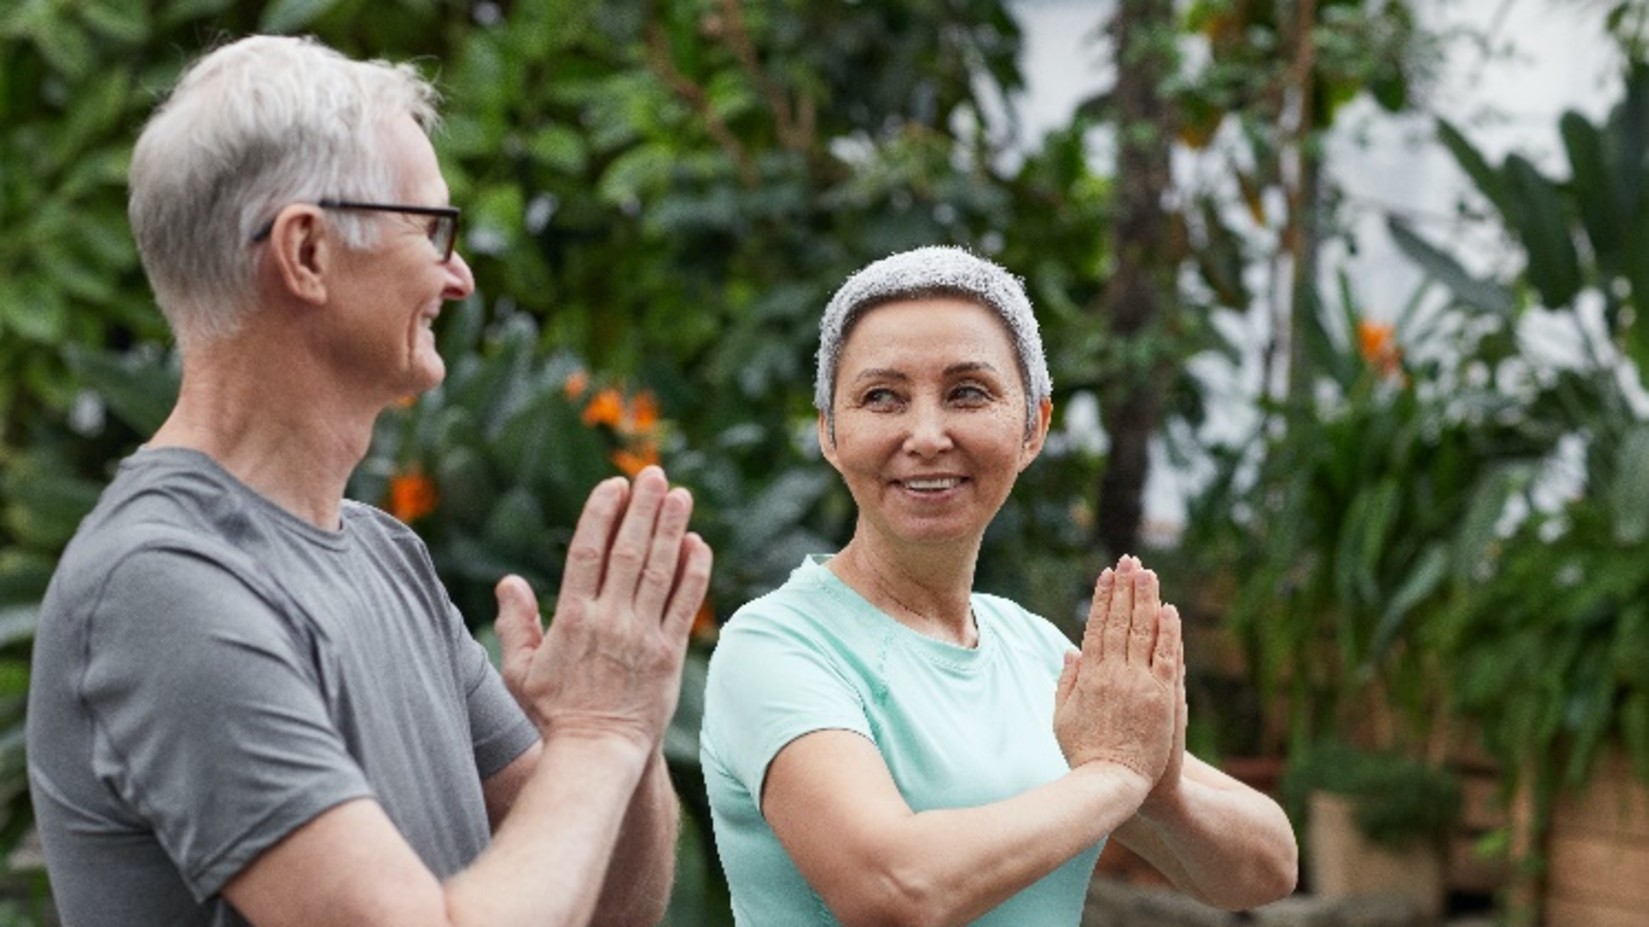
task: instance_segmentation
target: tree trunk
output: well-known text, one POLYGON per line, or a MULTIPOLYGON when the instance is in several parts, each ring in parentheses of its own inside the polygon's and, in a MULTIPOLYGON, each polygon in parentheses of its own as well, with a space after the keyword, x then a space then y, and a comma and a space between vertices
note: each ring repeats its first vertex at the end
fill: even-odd
MULTIPOLYGON (((1113 338, 1134 340, 1151 338, 1173 300, 1176 259, 1173 254, 1171 221, 1164 205, 1171 183, 1171 148, 1175 133, 1175 112, 1161 90, 1173 66, 1174 13, 1172 0, 1121 0, 1111 25, 1118 75, 1114 96, 1117 112, 1118 157, 1115 177, 1116 203, 1110 233, 1116 264, 1099 306, 1113 338)), ((1104 424, 1110 439, 1110 451, 1101 484, 1095 530, 1097 541, 1111 558, 1137 550, 1143 511, 1143 495, 1149 471, 1149 445, 1160 421, 1167 369, 1155 352, 1123 350, 1115 356, 1147 359, 1107 372, 1100 398, 1104 424)))

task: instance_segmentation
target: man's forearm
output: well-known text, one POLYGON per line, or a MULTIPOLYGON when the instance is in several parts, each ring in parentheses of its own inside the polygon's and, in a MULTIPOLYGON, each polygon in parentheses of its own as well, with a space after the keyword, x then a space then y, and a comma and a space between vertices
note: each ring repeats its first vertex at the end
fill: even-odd
POLYGON ((663 919, 673 885, 679 824, 679 806, 662 752, 655 752, 637 787, 623 822, 597 905, 592 926, 635 927, 655 924, 663 919))
POLYGON ((522 789, 488 850, 469 868, 451 878, 445 886, 449 916, 454 924, 500 927, 507 925, 581 925, 591 922, 608 876, 623 864, 613 859, 645 783, 659 775, 651 770, 658 762, 628 743, 610 739, 564 738, 546 739, 538 765, 522 789))

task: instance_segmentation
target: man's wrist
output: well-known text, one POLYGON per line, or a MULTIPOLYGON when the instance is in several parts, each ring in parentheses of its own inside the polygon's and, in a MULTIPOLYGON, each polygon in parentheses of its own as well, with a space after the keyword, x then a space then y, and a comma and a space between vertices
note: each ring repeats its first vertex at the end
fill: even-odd
POLYGON ((636 732, 591 725, 563 724, 550 724, 545 726, 542 735, 545 751, 563 755, 577 755, 610 768, 633 770, 638 777, 646 772, 655 755, 660 753, 658 746, 636 732))

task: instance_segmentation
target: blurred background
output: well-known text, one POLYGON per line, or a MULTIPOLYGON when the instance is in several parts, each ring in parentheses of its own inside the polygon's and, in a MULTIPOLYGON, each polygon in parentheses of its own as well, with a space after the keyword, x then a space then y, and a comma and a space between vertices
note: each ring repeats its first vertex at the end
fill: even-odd
MULTIPOLYGON (((125 224, 125 166, 141 124, 187 62, 213 43, 254 31, 311 33, 352 56, 413 60, 444 92, 440 152, 478 289, 439 320, 446 384, 386 413, 349 493, 402 517, 425 537, 457 603, 486 640, 496 577, 519 571, 552 603, 574 515, 596 481, 658 461, 697 497, 696 524, 718 553, 668 751, 687 808, 672 925, 730 924, 697 766, 699 686, 721 620, 784 578, 805 553, 836 550, 851 530, 851 501, 817 451, 810 398, 818 313, 837 284, 869 260, 922 243, 963 243, 1023 276, 1038 310, 1055 380, 1055 434, 986 537, 978 587, 1015 598, 1075 634, 1097 571, 1124 552, 1141 554, 1188 617, 1192 750, 1284 799, 1306 845, 1297 923, 1418 924, 1454 920, 1601 927, 1641 923, 1649 885, 1649 409, 1643 386, 1649 282, 1649 0, 502 0, 0 0, 0 847, 7 862, 0 925, 53 923, 30 833, 21 731, 34 615, 58 553, 123 456, 160 423, 176 389, 177 363, 125 224)), ((1165 893, 1142 864, 1107 851, 1094 884, 1093 925, 1226 923, 1159 913, 1165 893)))

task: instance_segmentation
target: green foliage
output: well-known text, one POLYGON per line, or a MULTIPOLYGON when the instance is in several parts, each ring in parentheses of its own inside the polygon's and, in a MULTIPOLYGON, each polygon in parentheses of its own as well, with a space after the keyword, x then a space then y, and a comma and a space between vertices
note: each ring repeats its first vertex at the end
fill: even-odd
MULTIPOLYGON (((1180 362, 1196 350, 1226 350, 1202 305, 1249 306, 1242 271, 1255 246, 1222 222, 1230 205, 1199 194, 1181 227, 1208 284, 1153 331, 1117 339, 1094 311, 1108 276, 1110 181, 1092 167, 1097 104, 1042 139, 1015 139, 994 113, 1021 88, 1018 27, 1003 0, 935 0, 850 4, 524 0, 503 4, 447 0, 93 0, 13 4, 0 18, 0 313, 0 605, 36 602, 56 552, 116 460, 156 427, 176 392, 177 372, 124 225, 125 167, 139 125, 183 65, 211 41, 257 29, 308 31, 350 55, 418 60, 444 90, 446 124, 436 143, 466 230, 460 249, 475 271, 477 295, 445 313, 439 332, 450 375, 443 387, 385 415, 350 494, 373 504, 392 504, 396 478, 427 477, 435 508, 409 513, 470 622, 485 636, 493 582, 504 571, 522 572, 552 602, 566 539, 588 487, 620 466, 614 454, 656 452, 674 479, 695 492, 695 525, 718 552, 710 602, 717 617, 778 584, 804 553, 836 548, 852 529, 852 503, 814 447, 810 391, 817 316, 829 294, 853 269, 897 249, 938 242, 969 244, 1024 276, 1041 318, 1062 410, 1078 395, 1166 366, 1171 411, 1195 421, 1201 398, 1180 362), (653 397, 662 416, 639 449, 635 432, 584 416, 603 388, 653 397), (587 374, 587 393, 569 395, 568 378, 587 374)), ((988 534, 978 582, 1061 621, 1086 597, 1095 569, 1089 537, 1102 458, 1057 435, 988 534)), ((1320 125, 1362 85, 1389 106, 1405 100, 1410 76, 1388 52, 1404 34, 1404 5, 1333 2, 1324 7, 1320 125)), ((1276 183, 1273 129, 1282 26, 1267 5, 1250 5, 1263 20, 1243 27, 1261 54, 1229 42, 1182 100, 1241 117, 1261 169, 1245 179, 1245 195, 1276 183)), ((683 796, 699 795, 690 682, 668 748, 683 796)), ((714 884, 683 888, 677 902, 726 913, 714 884)), ((682 870, 714 876, 715 858, 703 844, 682 870)), ((1347 545, 1381 581, 1399 567, 1347 545)), ((676 907, 672 923, 708 923, 703 915, 676 907)))
POLYGON ((1596 500, 1578 500, 1558 511, 1526 520, 1484 567, 1495 579, 1468 587, 1451 613, 1443 641, 1454 656, 1460 707, 1485 719, 1485 736, 1496 754, 1534 766, 1540 789, 1583 786, 1603 745, 1627 747, 1640 771, 1649 776, 1649 570, 1644 566, 1649 550, 1642 528, 1648 515, 1642 469, 1649 429, 1639 424, 1628 436, 1612 477, 1596 485, 1596 500))
POLYGON ((387 509, 419 529, 455 603, 473 625, 495 614, 492 586, 506 573, 520 573, 543 595, 559 587, 560 568, 584 499, 600 480, 618 473, 609 456, 621 448, 617 435, 587 426, 581 418, 582 404, 569 394, 567 383, 583 371, 575 361, 563 356, 539 357, 537 323, 522 313, 505 317, 489 332, 482 330, 480 303, 470 300, 452 307, 439 344, 444 357, 451 358, 444 383, 404 406, 381 414, 369 454, 352 477, 349 494, 387 509))
POLYGON ((1330 740, 1291 756, 1282 783, 1283 799, 1298 827, 1308 819, 1309 796, 1319 790, 1350 799, 1354 824, 1373 843, 1400 851, 1420 842, 1442 844, 1459 818, 1461 791, 1455 774, 1398 752, 1361 750, 1330 740))
POLYGON ((1337 311, 1323 311, 1307 329, 1312 368, 1325 374, 1309 402, 1278 405, 1247 452, 1227 454, 1219 476, 1191 513, 1193 543, 1208 550, 1218 566, 1242 581, 1228 614, 1272 712, 1271 730, 1286 725, 1285 743, 1304 747, 1372 711, 1404 715, 1408 723, 1392 736, 1410 738, 1427 728, 1442 697, 1438 666, 1422 647, 1424 623, 1492 531, 1505 497, 1500 478, 1535 468, 1556 438, 1524 417, 1513 371, 1501 364, 1510 349, 1509 319, 1467 307, 1428 313, 1412 311, 1391 328, 1361 318, 1348 291, 1337 311), (1447 339, 1461 354, 1426 354, 1425 347, 1447 339))
MULTIPOLYGON (((1088 309, 1102 284, 1107 183, 1089 167, 1088 120, 1014 153, 994 113, 1020 87, 1018 26, 1001 0, 844 4, 528 0, 500 5, 447 0, 97 1, 23 4, 0 15, 0 214, 10 231, 0 251, 0 584, 24 603, 36 601, 54 556, 116 460, 156 427, 176 394, 176 367, 124 225, 125 168, 138 127, 182 66, 210 42, 258 29, 308 31, 349 55, 418 60, 444 90, 446 122, 436 144, 467 231, 459 247, 476 272, 477 295, 446 313, 438 331, 450 373, 443 387, 385 414, 349 493, 372 504, 394 504, 393 487, 431 489, 411 523, 422 533, 459 606, 485 637, 497 576, 520 571, 552 602, 567 536, 589 486, 620 468, 614 454, 655 453, 696 496, 695 525, 719 554, 710 600, 718 616, 778 584, 804 553, 836 548, 851 530, 851 503, 813 445, 809 391, 818 312, 849 271, 899 248, 936 242, 970 243, 1025 276, 1043 315, 1063 401, 1099 376, 1093 357, 1076 348, 1097 338, 1088 309), (584 422, 594 394, 607 387, 654 398, 662 415, 645 450, 614 424, 584 422), (567 379, 582 369, 589 392, 570 397, 567 379)), ((1034 593, 1057 616, 1084 594, 1093 569, 1082 565, 1087 541, 1074 521, 1103 461, 1073 447, 1039 461, 988 543, 991 590, 1034 593)), ((693 793, 697 751, 676 743, 671 762, 684 794, 693 793)), ((689 698, 672 742, 692 733, 689 698)), ((679 923, 707 922, 674 910, 679 923)))
POLYGON ((1481 537, 1465 554, 1454 588, 1434 632, 1440 653, 1453 667, 1456 704, 1481 724, 1488 745, 1514 780, 1529 787, 1535 802, 1535 847, 1554 791, 1584 784, 1601 750, 1624 747, 1641 775, 1649 779, 1649 519, 1649 424, 1630 396, 1641 392, 1649 342, 1642 323, 1649 278, 1649 68, 1639 63, 1624 71, 1622 99, 1600 124, 1571 111, 1558 123, 1570 169, 1568 179, 1547 177, 1515 155, 1493 165, 1458 131, 1444 124, 1440 133, 1490 206, 1490 216, 1520 245, 1527 259, 1519 278, 1492 285, 1540 302, 1571 324, 1577 350, 1562 364, 1531 365, 1533 395, 1523 408, 1530 421, 1577 447, 1572 483, 1556 503, 1543 499, 1541 480, 1525 478, 1506 480, 1499 499, 1514 498, 1523 514, 1507 531, 1481 537), (1601 327, 1587 318, 1588 306, 1601 306, 1601 327))

